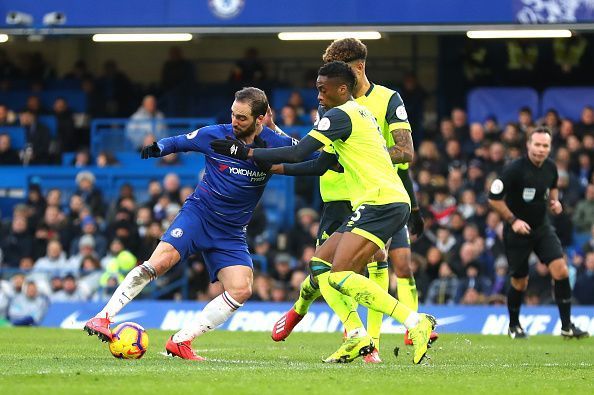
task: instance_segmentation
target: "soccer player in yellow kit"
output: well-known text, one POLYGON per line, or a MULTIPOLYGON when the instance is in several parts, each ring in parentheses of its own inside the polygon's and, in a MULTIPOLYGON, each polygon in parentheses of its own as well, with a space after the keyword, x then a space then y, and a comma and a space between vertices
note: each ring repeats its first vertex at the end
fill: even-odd
MULTIPOLYGON (((380 128, 392 161, 411 201, 411 233, 418 237, 423 231, 423 220, 420 214, 408 170, 413 155, 411 131, 403 101, 398 93, 383 86, 371 83, 366 76, 365 69, 367 48, 359 39, 348 38, 334 41, 326 50, 323 56, 324 62, 337 61, 346 61, 356 75, 354 97, 356 102, 366 107, 376 119, 380 128)), ((318 233, 318 245, 330 236, 351 213, 348 188, 343 174, 329 170, 320 179, 320 191, 324 205, 318 233)), ((397 276, 398 299, 414 311, 418 311, 418 297, 414 278, 411 267, 410 239, 406 225, 393 235, 388 249, 390 261, 397 276)), ((283 315, 274 326, 272 332, 273 341, 285 340, 307 312, 312 302, 321 295, 316 281, 310 277, 301 284, 300 295, 293 308, 283 315)), ((366 356, 364 361, 373 363, 382 362, 379 357, 380 331, 384 315, 369 309, 367 319, 367 331, 372 336, 376 348, 373 353, 366 356)), ((388 262, 369 262, 367 269, 370 278, 384 289, 389 288, 388 262)), ((437 340, 437 335, 434 331, 431 336, 431 341, 437 340)), ((406 334, 404 343, 413 344, 406 334)), ((312 271, 312 277, 316 277, 317 273, 312 271)))
POLYGON ((417 313, 395 299, 374 282, 361 275, 371 256, 381 249, 394 233, 406 224, 410 211, 410 199, 394 168, 380 129, 371 113, 351 98, 355 83, 355 76, 349 65, 343 62, 334 61, 326 64, 319 71, 317 83, 320 104, 326 111, 310 133, 292 148, 252 149, 235 140, 215 140, 211 142, 212 149, 217 153, 241 160, 252 158, 259 163, 273 163, 292 162, 282 165, 280 172, 288 175, 311 174, 312 163, 324 162, 328 157, 337 160, 343 168, 354 212, 318 249, 310 264, 313 273, 317 271, 320 290, 329 305, 342 320, 348 336, 338 350, 324 360, 329 363, 350 362, 358 357, 371 354, 375 343, 363 325, 356 310, 356 303, 390 316, 402 323, 408 330, 413 343, 413 363, 419 364, 426 355, 430 335, 435 325, 435 319, 429 315, 417 313), (336 155, 323 152, 317 160, 301 163, 313 152, 323 147, 332 147, 336 155))

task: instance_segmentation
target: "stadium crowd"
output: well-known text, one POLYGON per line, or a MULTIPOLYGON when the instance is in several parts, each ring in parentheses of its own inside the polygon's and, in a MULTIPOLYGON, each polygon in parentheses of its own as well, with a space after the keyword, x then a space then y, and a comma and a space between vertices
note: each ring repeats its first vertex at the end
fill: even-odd
MULTIPOLYGON (((29 186, 25 202, 15 205, 12 216, 0 222, 0 319, 8 317, 15 324, 39 323, 49 302, 106 300, 130 269, 148 258, 194 185, 182 185, 174 167, 164 178, 152 180, 144 191, 136 190, 129 185, 122 186, 116 199, 109 201, 95 184, 94 168, 118 165, 112 153, 103 153, 91 159, 83 127, 77 126, 65 100, 57 98, 52 111, 43 110, 34 94, 27 100, 27 108, 19 113, 0 102, 0 165, 17 165, 61 163, 56 155, 77 150, 73 165, 79 168, 74 193, 68 196, 60 189, 45 190, 43 185, 33 182, 29 186), (28 145, 20 152, 12 148, 9 136, 2 133, 2 126, 18 124, 26 128, 28 145), (53 139, 37 117, 44 111, 53 113, 57 120, 57 134, 53 139)), ((498 214, 488 208, 487 195, 490 184, 506 163, 523 155, 527 133, 537 125, 546 125, 554 132, 552 157, 558 167, 560 198, 565 211, 552 219, 568 256, 574 299, 578 304, 594 304, 594 109, 585 106, 580 120, 561 119, 553 108, 541 119, 535 119, 529 108, 521 108, 516 122, 500 125, 493 116, 480 123, 468 123, 465 109, 455 107, 449 117, 441 119, 437 132, 424 131, 425 139, 415 142, 416 154, 411 169, 419 203, 425 219, 425 234, 412 244, 414 270, 420 301, 427 304, 504 304, 508 285, 506 261, 501 240, 502 222, 498 214)), ((290 301, 296 298, 301 283, 307 275, 307 265, 314 253, 320 210, 315 178, 300 178, 296 182, 295 226, 273 235, 268 231, 265 210, 257 209, 247 232, 255 269, 253 301, 290 301)), ((67 77, 79 79, 89 102, 89 117, 130 116, 135 110, 123 107, 129 98, 123 96, 128 79, 109 61, 103 76, 95 80, 80 62, 67 77), (91 94, 96 84, 112 94, 112 99, 91 94), (96 103, 107 103, 99 111, 96 103)), ((201 256, 191 256, 186 265, 178 265, 158 281, 144 296, 155 297, 154 290, 160 288, 159 298, 178 299, 182 297, 178 287, 166 287, 183 277, 188 279, 189 299, 210 300, 221 292, 220 284, 210 282, 201 256)), ((527 303, 533 305, 553 303, 551 280, 548 269, 532 256, 527 303)), ((296 92, 277 114, 277 123, 283 128, 307 123, 311 112, 296 92)), ((179 54, 174 53, 164 77, 174 91, 185 81, 178 74, 188 73, 179 54)), ((146 96, 131 119, 163 119, 154 96, 146 96)), ((0 64, 2 81, 8 81, 19 73, 3 58, 0 64)), ((136 131, 131 138, 137 146, 148 141, 136 131)), ((179 163, 173 158, 162 159, 164 165, 173 166, 179 163)), ((392 278, 390 292, 394 294, 396 281, 392 278)))

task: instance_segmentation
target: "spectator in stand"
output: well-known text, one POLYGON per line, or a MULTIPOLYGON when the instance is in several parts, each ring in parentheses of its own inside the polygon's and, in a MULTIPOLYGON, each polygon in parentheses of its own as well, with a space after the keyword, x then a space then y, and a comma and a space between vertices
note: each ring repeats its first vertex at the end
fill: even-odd
POLYGON ((296 111, 291 105, 286 105, 281 109, 280 126, 285 127, 299 126, 303 124, 300 119, 296 111))
POLYGON ((287 102, 287 106, 293 107, 298 118, 305 114, 305 111, 303 99, 299 91, 293 91, 290 95, 287 102))
POLYGON ((454 108, 451 112, 451 118, 457 138, 461 140, 465 140, 468 139, 469 133, 469 127, 467 121, 467 116, 466 111, 461 108, 454 108))
POLYGON ((38 95, 32 95, 27 98, 24 112, 25 111, 29 112, 37 116, 43 115, 47 113, 46 109, 42 107, 41 101, 38 95))
POLYGON ((578 176, 579 183, 582 188, 584 192, 593 174, 594 169, 592 165, 593 159, 590 154, 587 150, 582 150, 579 154, 576 168, 574 168, 574 173, 578 176))
POLYGON ((553 304, 553 298, 552 279, 548 267, 544 264, 535 260, 534 260, 529 269, 529 276, 530 280, 526 292, 526 298, 530 300, 529 294, 532 296, 533 304, 553 304))
POLYGON ((160 166, 178 166, 183 164, 180 159, 180 157, 178 153, 171 153, 160 158, 157 165, 160 166))
POLYGON ((31 253, 33 245, 33 240, 28 228, 27 217, 14 215, 12 219, 10 232, 2 237, 0 240, 0 247, 3 253, 3 266, 6 266, 10 268, 18 268, 21 257, 31 253))
POLYGON ((594 134, 594 110, 592 106, 585 106, 582 111, 579 122, 575 126, 575 133, 577 137, 582 138, 587 134, 594 134))
POLYGON ((68 266, 73 268, 77 268, 73 273, 78 273, 78 268, 80 268, 85 257, 92 256, 98 257, 99 256, 96 250, 96 245, 95 240, 93 236, 89 234, 86 234, 79 238, 76 244, 73 242, 71 247, 78 246, 74 254, 72 254, 68 260, 68 266))
POLYGON ((151 221, 147 227, 146 232, 142 238, 141 243, 139 254, 139 260, 144 261, 148 260, 152 252, 159 242, 164 230, 160 222, 156 221, 151 221))
POLYGON ((456 201, 454 197, 450 195, 448 190, 446 186, 435 187, 434 194, 434 198, 429 210, 439 224, 444 226, 449 224, 450 217, 456 210, 456 201))
POLYGON ((464 179, 463 168, 465 167, 454 167, 449 171, 447 181, 447 185, 450 195, 457 199, 462 191, 464 183, 464 179))
POLYGON ((299 210, 296 217, 297 221, 290 231, 288 236, 289 244, 288 249, 290 254, 294 256, 299 256, 304 245, 315 245, 315 238, 312 238, 310 231, 310 227, 318 220, 319 216, 317 211, 307 207, 299 210))
POLYGON ((18 151, 12 148, 11 143, 11 139, 10 135, 1 132, 0 128, 0 165, 20 165, 21 163, 18 151))
POLYGON ((505 164, 505 156, 506 152, 505 147, 502 143, 498 142, 493 142, 489 148, 489 154, 487 162, 485 164, 487 174, 492 173, 500 174, 505 164))
POLYGON ((492 303, 503 304, 504 305, 509 286, 508 265, 506 258, 502 255, 496 260, 495 267, 495 272, 494 279, 490 293, 490 299, 492 303))
POLYGON ((259 301, 271 301, 272 281, 269 275, 261 273, 255 275, 254 278, 253 292, 250 300, 259 301))
POLYGON ((8 312, 11 323, 16 326, 24 326, 39 325, 46 313, 48 308, 48 302, 46 297, 39 294, 35 282, 28 282, 23 285, 25 292, 23 293, 15 293, 16 296, 11 301, 8 312))
POLYGON ((75 127, 73 115, 66 100, 64 98, 60 97, 55 100, 53 106, 53 110, 57 125, 57 140, 61 143, 61 152, 72 152, 80 148, 83 142, 81 137, 75 127))
POLYGON ((443 161, 436 144, 432 141, 428 140, 421 142, 417 151, 418 156, 418 160, 416 162, 416 167, 419 169, 424 169, 428 170, 432 174, 436 174, 445 175, 447 168, 447 164, 443 161))
POLYGON ((5 126, 13 126, 16 122, 16 114, 12 111, 4 104, 0 104, 0 127, 5 126))
POLYGON ((257 85, 266 79, 266 74, 264 64, 260 59, 258 50, 255 48, 248 48, 245 52, 244 57, 236 62, 228 81, 233 84, 248 86, 257 85))
POLYGON ((532 131, 535 126, 533 118, 532 110, 527 106, 521 108, 518 114, 518 125, 521 132, 526 135, 532 131))
POLYGON ((586 255, 584 265, 584 270, 578 273, 573 293, 579 304, 586 305, 594 305, 594 252, 588 252, 586 255))
POLYGON ((485 137, 488 141, 489 140, 493 141, 498 139, 498 136, 501 131, 497 119, 494 115, 489 115, 485 120, 483 125, 484 127, 485 133, 485 137))
POLYGON ((72 262, 68 262, 66 255, 63 251, 62 244, 57 240, 49 240, 47 248, 47 252, 45 256, 38 259, 35 263, 32 272, 40 274, 37 278, 49 282, 52 276, 58 276, 63 277, 67 274, 72 273, 78 273, 80 262, 73 264, 72 262))
POLYGON ((561 123, 561 119, 556 109, 548 109, 542 121, 542 125, 548 127, 552 131, 553 139, 559 134, 561 123))
POLYGON ((559 199, 565 209, 564 211, 567 211, 571 214, 579 201, 581 200, 582 196, 581 191, 581 187, 578 180, 574 175, 563 169, 558 169, 558 176, 557 187, 559 190, 559 199))
POLYGON ((91 166, 92 162, 92 159, 89 151, 86 147, 82 147, 77 150, 74 157, 71 165, 77 168, 81 168, 91 166))
POLYGON ((134 149, 138 149, 143 146, 145 135, 153 135, 153 139, 156 141, 167 136, 166 135, 165 124, 163 123, 164 115, 157 107, 157 101, 155 96, 151 95, 147 95, 143 98, 141 106, 131 117, 126 130, 126 137, 134 149))
POLYGON ((51 295, 50 298, 51 302, 81 302, 86 300, 86 296, 84 292, 80 289, 74 276, 68 273, 63 279, 62 286, 61 290, 51 295))
POLYGON ((440 134, 438 138, 437 138, 435 142, 439 151, 444 151, 447 141, 458 138, 456 134, 455 128, 452 120, 448 118, 444 118, 440 123, 440 131, 439 129, 440 134))
POLYGON ((78 59, 74 64, 72 70, 67 73, 64 77, 65 80, 70 80, 75 81, 82 85, 82 82, 86 79, 92 79, 93 77, 92 73, 88 71, 87 65, 84 60, 78 59))
POLYGON ((103 272, 101 268, 99 260, 93 256, 88 256, 83 259, 80 270, 80 276, 78 282, 78 287, 85 297, 87 299, 91 299, 94 294, 98 290, 101 276, 103 272))
POLYGON ((469 139, 465 140, 460 140, 464 143, 462 149, 464 154, 467 158, 471 158, 476 156, 476 151, 483 143, 485 139, 485 131, 483 125, 477 122, 471 124, 469 128, 469 139))
POLYGON ((444 261, 439 264, 439 277, 431 282, 427 293, 427 297, 425 301, 426 304, 440 304, 438 305, 453 304, 455 301, 455 295, 456 297, 459 282, 447 262, 444 261))
POLYGON ((562 119, 561 122, 558 134, 553 136, 553 148, 558 148, 562 146, 566 145, 568 137, 574 135, 574 126, 572 121, 568 119, 562 119))
POLYGON ((97 155, 96 162, 96 166, 102 168, 114 166, 119 166, 120 164, 116 157, 115 157, 113 153, 109 152, 102 151, 97 155))
POLYGON ((107 60, 103 66, 103 73, 97 81, 97 86, 100 93, 105 102, 104 106, 105 110, 105 115, 109 117, 120 117, 127 116, 131 111, 130 105, 131 101, 132 85, 128 77, 123 72, 119 70, 116 62, 112 60, 107 60))
POLYGON ((419 84, 417 76, 413 72, 409 72, 404 77, 402 84, 402 89, 400 93, 406 103, 407 111, 409 116, 408 120, 411 126, 414 141, 422 141, 424 138, 424 132, 423 121, 425 109, 425 101, 427 97, 427 94, 423 87, 419 84))
POLYGON ((93 216, 103 218, 105 214, 105 207, 103 202, 103 198, 101 190, 95 186, 95 175, 89 171, 82 171, 77 174, 76 179, 77 189, 74 193, 82 197, 83 202, 91 209, 93 216))
POLYGON ((25 111, 19 115, 20 124, 25 130, 26 141, 27 145, 23 155, 23 164, 50 164, 50 147, 51 139, 49 129, 43 125, 37 122, 37 116, 29 111, 25 111))
POLYGON ((465 271, 466 275, 460 281, 456 297, 456 303, 467 304, 485 304, 487 297, 490 293, 492 286, 491 281, 480 273, 480 265, 475 261, 468 264, 465 271))
POLYGON ((179 176, 175 173, 167 173, 163 179, 163 187, 164 191, 163 193, 167 195, 170 201, 181 205, 180 199, 180 195, 179 195, 181 187, 181 182, 179 176))
POLYGON ((272 268, 271 275, 274 280, 289 284, 293 271, 291 267, 291 263, 292 259, 290 254, 285 253, 280 253, 275 256, 274 264, 272 268))
POLYGON ((169 50, 169 58, 163 65, 161 73, 161 87, 164 94, 164 100, 169 109, 170 115, 181 116, 185 116, 189 115, 191 111, 190 107, 192 91, 194 87, 195 79, 195 70, 193 64, 189 60, 185 59, 182 50, 178 47, 171 47, 169 50))
POLYGON ((573 223, 575 227, 578 232, 588 232, 594 222, 594 184, 589 184, 586 189, 585 200, 579 201, 575 207, 575 210, 573 214, 573 223))
POLYGON ((447 141, 445 148, 445 152, 446 154, 445 158, 447 162, 451 164, 454 163, 466 164, 466 158, 462 151, 461 145, 459 141, 454 139, 447 141))
POLYGON ((519 146, 524 144, 524 138, 517 124, 509 122, 511 123, 507 123, 501 135, 501 142, 503 142, 506 147, 519 146))

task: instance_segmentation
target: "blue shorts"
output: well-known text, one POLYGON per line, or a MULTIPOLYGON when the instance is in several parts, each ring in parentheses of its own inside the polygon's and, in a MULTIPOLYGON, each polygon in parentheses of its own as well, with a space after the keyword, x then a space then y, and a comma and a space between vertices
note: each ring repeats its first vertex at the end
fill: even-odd
POLYGON ((405 226, 396 232, 393 236, 390 244, 389 249, 390 250, 401 248, 410 248, 410 239, 407 226, 405 226))
POLYGON ((162 237, 162 241, 170 243, 179 253, 183 261, 191 255, 201 251, 210 276, 211 282, 216 282, 219 270, 226 267, 238 265, 246 266, 254 269, 248 249, 244 227, 232 226, 223 224, 204 212, 202 208, 195 202, 187 200, 176 217, 162 237))

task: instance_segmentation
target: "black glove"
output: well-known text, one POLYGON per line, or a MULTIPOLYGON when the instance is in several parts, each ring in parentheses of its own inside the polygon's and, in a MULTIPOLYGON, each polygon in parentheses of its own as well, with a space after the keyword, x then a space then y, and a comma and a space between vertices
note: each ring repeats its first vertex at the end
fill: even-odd
POLYGON ((238 140, 228 137, 225 139, 216 139, 211 141, 210 144, 211 149, 216 153, 237 159, 242 160, 247 160, 248 158, 249 148, 242 142, 238 140))
POLYGON ((420 210, 417 209, 412 211, 409 220, 409 225, 410 233, 415 236, 419 237, 423 234, 424 230, 424 221, 422 216, 420 210))
POLYGON ((161 156, 161 151, 156 141, 153 144, 148 146, 144 146, 141 151, 141 159, 147 159, 151 157, 155 157, 156 158, 161 156))

